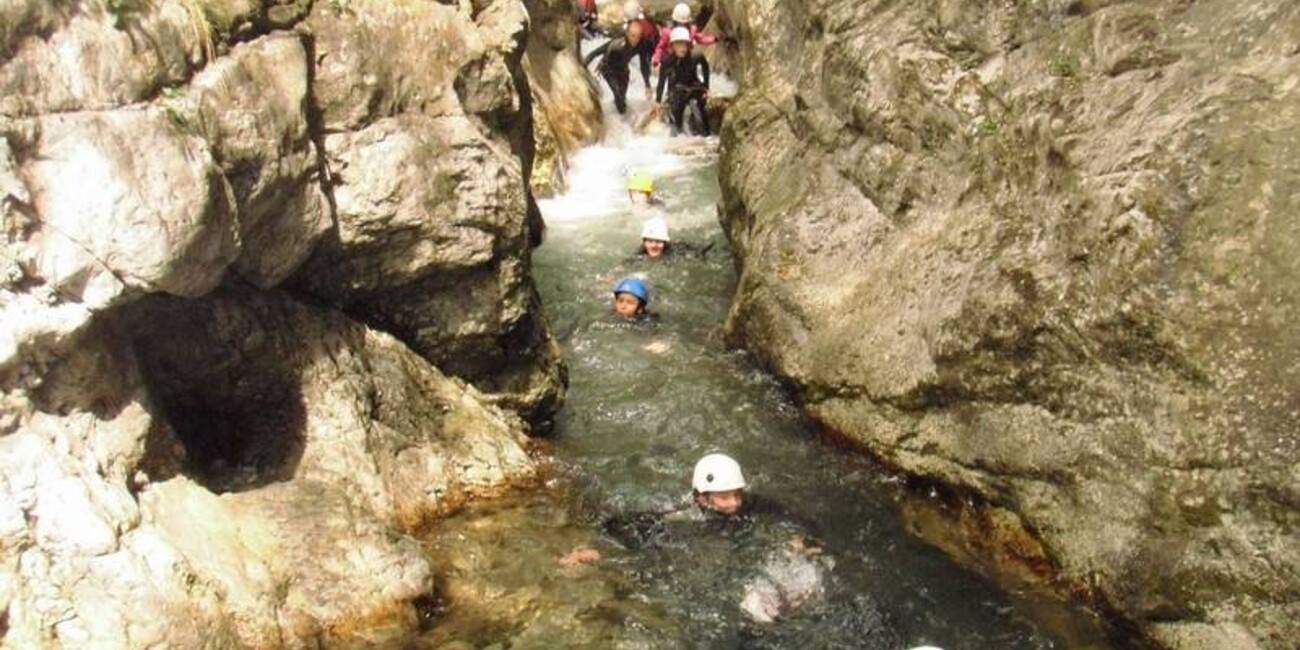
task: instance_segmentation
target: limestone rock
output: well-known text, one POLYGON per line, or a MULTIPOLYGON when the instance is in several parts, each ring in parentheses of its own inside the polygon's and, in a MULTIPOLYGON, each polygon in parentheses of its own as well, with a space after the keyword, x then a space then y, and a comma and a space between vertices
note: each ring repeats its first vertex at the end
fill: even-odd
POLYGON ((523 65, 527 73, 534 102, 533 107, 538 149, 530 182, 535 192, 548 193, 562 188, 566 162, 579 148, 595 142, 600 138, 603 122, 599 98, 593 79, 581 63, 578 31, 572 0, 530 0, 525 3, 530 18, 531 30, 523 65))
POLYGON ((0 153, 0 168, 7 168, 4 208, 9 239, 5 249, 6 273, 0 293, 0 309, 5 315, 0 333, 0 367, 15 366, 26 353, 28 366, 87 324, 92 313, 129 300, 134 293, 154 291, 194 296, 213 290, 238 252, 238 233, 230 189, 201 137, 172 113, 154 105, 136 108, 52 115, 13 124, 0 135, 7 143, 0 153))
POLYGON ((0 115, 13 117, 117 107, 151 98, 163 87, 182 83, 211 49, 210 35, 198 4, 174 0, 147 2, 140 0, 90 0, 85 2, 8 0, 0 8, 0 104, 0 115))
POLYGON ((233 189, 240 216, 241 255, 235 269, 249 281, 266 289, 286 279, 307 257, 332 223, 327 199, 322 192, 317 150, 312 140, 307 115, 309 68, 306 51, 298 36, 281 33, 238 45, 196 77, 189 91, 197 105, 198 119, 233 189))
POLYGON ((561 397, 566 379, 555 344, 546 329, 528 269, 530 250, 539 232, 535 207, 525 181, 531 162, 531 114, 519 84, 525 16, 516 2, 485 3, 475 14, 435 3, 398 4, 368 0, 341 4, 318 3, 305 26, 315 35, 317 100, 322 112, 339 226, 296 277, 295 286, 397 336, 448 372, 471 381, 499 402, 533 418, 546 418, 561 397))
POLYGON ((21 431, 0 438, 0 488, 6 496, 0 515, 0 584, 8 612, 5 642, 26 648, 142 648, 161 643, 200 648, 371 647, 408 634, 417 623, 412 601, 433 588, 428 561, 416 542, 400 534, 470 494, 527 475, 532 469, 518 418, 482 404, 477 392, 448 379, 390 336, 366 329, 340 315, 302 306, 283 296, 240 289, 200 300, 151 297, 102 317, 74 353, 45 374, 46 383, 31 395, 21 431))
POLYGON ((728 112, 723 135, 723 223, 739 255, 740 285, 728 323, 729 333, 798 387, 811 415, 901 470, 964 489, 1021 516, 1065 578, 1118 608, 1170 648, 1204 648, 1184 639, 1251 638, 1263 648, 1285 648, 1295 639, 1300 551, 1293 542, 1295 477, 1300 347, 1295 328, 1300 272, 1288 252, 1300 244, 1294 222, 1300 118, 1295 43, 1300 36, 1295 3, 1129 2, 986 6, 960 2, 886 7, 843 0, 719 2, 741 45, 734 61, 744 91, 728 112), (1196 633, 1155 632, 1186 624, 1196 633))

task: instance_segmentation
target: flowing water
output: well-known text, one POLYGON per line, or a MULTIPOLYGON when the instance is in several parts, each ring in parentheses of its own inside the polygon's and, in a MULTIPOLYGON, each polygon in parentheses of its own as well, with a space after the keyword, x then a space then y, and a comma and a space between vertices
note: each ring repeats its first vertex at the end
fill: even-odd
POLYGON ((716 140, 633 135, 627 126, 647 105, 636 97, 631 118, 613 118, 606 143, 581 152, 570 175, 569 193, 541 203, 548 225, 547 241, 536 253, 534 267, 550 321, 571 367, 571 390, 547 446, 558 467, 541 488, 478 504, 442 523, 428 545, 440 572, 441 599, 419 648, 565 648, 598 649, 855 648, 890 650, 931 643, 949 650, 1066 648, 1092 650, 1110 648, 1093 619, 1037 593, 1007 594, 907 533, 899 503, 918 498, 880 467, 819 440, 773 380, 723 343, 721 332, 735 283, 732 261, 717 220, 716 140), (683 501, 695 460, 711 451, 725 451, 741 461, 754 494, 773 507, 761 521, 744 526, 692 521, 674 524, 656 543, 630 544, 608 523, 630 513, 669 510, 683 501), (742 616, 739 604, 746 588, 795 537, 817 540, 825 552, 814 560, 823 576, 819 597, 773 623, 755 623, 742 616), (645 212, 632 209, 622 187, 629 171, 655 175, 674 240, 711 248, 706 254, 657 263, 632 260, 645 212), (651 286, 655 325, 633 327, 611 319, 611 286, 628 273, 643 273, 651 286), (580 546, 595 548, 602 558, 590 566, 560 567, 559 557, 580 546))

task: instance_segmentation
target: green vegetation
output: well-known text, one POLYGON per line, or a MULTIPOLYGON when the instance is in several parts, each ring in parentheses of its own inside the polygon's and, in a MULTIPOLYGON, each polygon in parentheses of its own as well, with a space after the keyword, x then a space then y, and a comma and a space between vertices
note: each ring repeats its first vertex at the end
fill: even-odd
POLYGON ((1079 65, 1077 61, 1071 57, 1061 56, 1053 60, 1050 66, 1050 72, 1053 76, 1065 78, 1071 78, 1078 74, 1079 65))

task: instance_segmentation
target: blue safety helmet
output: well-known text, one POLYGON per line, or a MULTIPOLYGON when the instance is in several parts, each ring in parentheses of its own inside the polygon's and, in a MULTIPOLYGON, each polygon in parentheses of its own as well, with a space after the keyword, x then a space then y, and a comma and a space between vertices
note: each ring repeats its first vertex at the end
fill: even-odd
POLYGON ((619 282, 613 290, 614 295, 625 293, 631 294, 640 300, 644 306, 649 304, 650 300, 650 294, 649 289, 645 282, 635 277, 628 277, 619 282))

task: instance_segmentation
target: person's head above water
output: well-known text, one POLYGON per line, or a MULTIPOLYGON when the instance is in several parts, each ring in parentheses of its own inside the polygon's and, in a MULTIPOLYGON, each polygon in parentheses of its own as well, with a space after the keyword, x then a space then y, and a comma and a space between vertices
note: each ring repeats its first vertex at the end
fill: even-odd
POLYGON ((685 24, 692 22, 692 11, 690 5, 687 3, 683 2, 677 4, 672 11, 672 20, 677 23, 685 24))
POLYGON ((655 217, 645 222, 641 231, 642 245, 643 250, 648 257, 658 258, 664 255, 667 251, 671 242, 667 222, 662 218, 655 217))
POLYGON ((643 314, 650 301, 650 295, 649 288, 643 280, 635 277, 627 277, 622 280, 614 287, 613 292, 615 300, 614 305, 614 311, 616 315, 626 319, 631 319, 643 314))
POLYGON ((626 188, 630 200, 636 203, 648 203, 652 201, 655 187, 653 178, 648 175, 642 174, 635 174, 628 177, 626 188))
POLYGON ((644 29, 642 23, 636 20, 633 20, 627 23, 625 30, 625 36, 628 44, 634 47, 640 44, 644 36, 644 29))
POLYGON ((689 28, 680 26, 672 29, 670 33, 670 38, 671 46, 675 55, 680 58, 688 56, 692 48, 692 39, 689 28))
POLYGON ((747 484, 737 461, 725 454, 715 453, 704 456, 695 465, 692 480, 693 495, 697 504, 702 508, 726 515, 738 514, 745 506, 747 484))

